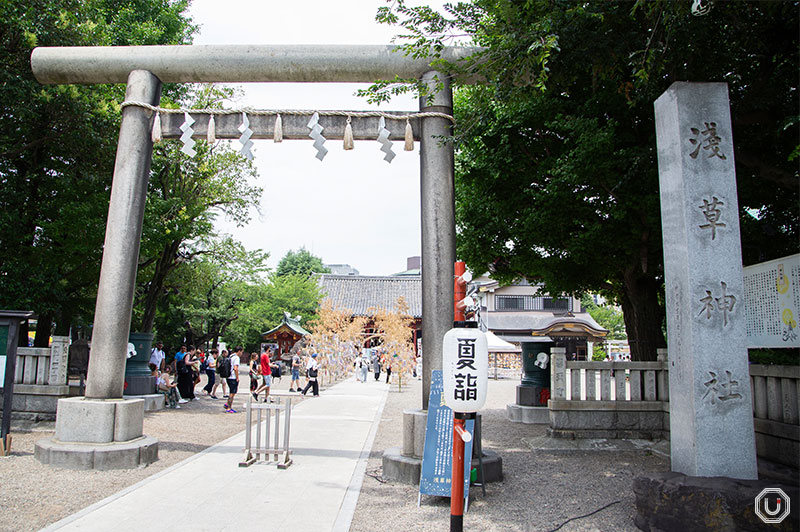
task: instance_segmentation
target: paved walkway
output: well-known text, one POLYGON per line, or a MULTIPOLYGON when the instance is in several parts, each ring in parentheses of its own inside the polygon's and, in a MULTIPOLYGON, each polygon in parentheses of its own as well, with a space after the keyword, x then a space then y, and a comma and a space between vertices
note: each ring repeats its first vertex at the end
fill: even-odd
MULTIPOLYGON (((278 470, 274 462, 259 462, 245 469, 238 466, 244 455, 245 431, 50 526, 44 531, 104 531, 125 532, 190 530, 194 532, 217 531, 241 531, 344 532, 349 530, 369 455, 388 392, 388 385, 365 384, 349 379, 322 392, 320 397, 295 401, 291 419, 290 446, 294 463, 287 470, 278 470), (219 511, 221 507, 229 509, 222 516, 219 511), (275 511, 288 508, 292 511, 275 511)), ((234 414, 240 416, 244 427, 245 413, 234 414)))

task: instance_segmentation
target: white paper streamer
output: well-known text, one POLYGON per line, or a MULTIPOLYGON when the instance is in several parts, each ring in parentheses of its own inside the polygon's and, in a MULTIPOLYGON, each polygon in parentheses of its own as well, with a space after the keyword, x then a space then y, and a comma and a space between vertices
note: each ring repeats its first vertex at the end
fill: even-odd
POLYGON ((396 155, 392 150, 392 143, 389 139, 390 132, 385 126, 385 121, 384 117, 380 117, 379 122, 379 131, 377 141, 382 145, 380 150, 386 154, 384 160, 390 163, 396 155))
POLYGON ((253 160, 253 155, 251 149, 254 143, 250 139, 253 133, 249 126, 249 120, 246 113, 242 113, 242 123, 238 128, 242 136, 237 140, 243 145, 239 153, 251 161, 253 160))
POLYGON ((322 162, 328 151, 323 145, 326 140, 322 133, 324 128, 318 123, 319 119, 319 114, 315 112, 308 123, 307 127, 311 129, 309 137, 315 140, 313 144, 317 151, 316 158, 322 162))
POLYGON ((181 151, 192 158, 196 153, 194 149, 195 142, 192 138, 194 131, 191 126, 196 122, 187 111, 184 114, 185 121, 180 127, 182 134, 180 138, 183 144, 181 151))

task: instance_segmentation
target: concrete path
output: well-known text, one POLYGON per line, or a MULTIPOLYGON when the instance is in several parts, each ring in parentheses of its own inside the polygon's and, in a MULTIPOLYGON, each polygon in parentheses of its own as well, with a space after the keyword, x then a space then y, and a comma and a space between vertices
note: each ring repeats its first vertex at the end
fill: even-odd
MULTIPOLYGON (((388 385, 376 382, 361 383, 350 379, 321 392, 321 397, 295 400, 291 419, 290 446, 294 463, 287 470, 278 470, 275 462, 259 462, 245 469, 237 466, 244 456, 245 431, 48 527, 45 531, 174 531, 210 532, 237 531, 346 532, 350 527, 368 458, 388 392, 388 385), (229 509, 221 514, 220 507, 229 509)), ((245 414, 241 411, 235 416, 240 416, 244 428, 245 414)))

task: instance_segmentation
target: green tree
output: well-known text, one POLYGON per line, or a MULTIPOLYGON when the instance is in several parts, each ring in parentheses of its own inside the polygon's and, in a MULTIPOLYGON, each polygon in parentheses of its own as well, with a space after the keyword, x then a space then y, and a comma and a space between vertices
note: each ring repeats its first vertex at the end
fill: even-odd
POLYGON ((260 250, 248 251, 238 242, 229 238, 200 243, 198 247, 209 249, 208 253, 196 255, 194 259, 177 267, 167 281, 167 286, 174 285, 174 292, 168 296, 170 305, 166 314, 171 330, 159 324, 159 335, 180 339, 187 344, 216 346, 220 337, 226 334, 229 327, 240 318, 246 307, 250 291, 257 291, 264 283, 261 275, 267 271, 266 261, 269 255, 260 250), (175 316, 181 317, 176 321, 175 316))
POLYGON ((331 271, 324 266, 321 258, 314 255, 303 247, 297 251, 291 250, 282 258, 277 267, 276 275, 280 277, 287 275, 303 275, 308 277, 315 273, 328 273, 331 271))
MULTIPOLYGON (((139 282, 136 304, 141 307, 141 318, 138 322, 138 330, 148 333, 152 330, 158 302, 163 295, 169 274, 181 264, 191 261, 196 256, 212 252, 193 243, 200 241, 213 242, 213 221, 217 215, 222 214, 239 225, 246 223, 249 217, 248 207, 258 202, 262 189, 247 184, 257 174, 252 163, 234 151, 229 142, 221 140, 213 145, 199 141, 195 146, 197 154, 190 158, 181 153, 179 141, 166 141, 155 145, 144 224, 138 276, 139 282)), ((231 96, 232 91, 211 86, 196 88, 188 95, 188 102, 201 108, 218 107, 221 101, 231 96)))
POLYGON ((624 319, 621 311, 611 305, 596 305, 593 300, 586 296, 581 299, 581 305, 590 315, 596 322, 609 331, 606 338, 612 340, 622 340, 627 339, 625 328, 624 319))
MULTIPOLYGON (((653 102, 674 80, 723 81, 729 83, 736 151, 736 167, 745 264, 794 253, 798 239, 798 173, 795 159, 798 153, 798 2, 716 2, 709 16, 691 16, 689 2, 586 2, 538 0, 523 2, 478 0, 447 6, 444 16, 426 7, 409 7, 399 0, 377 14, 380 21, 400 25, 405 31, 407 53, 436 53, 445 44, 464 39, 486 48, 456 66, 439 61, 438 68, 481 75, 483 84, 458 88, 456 96, 456 185, 458 252, 473 270, 490 269, 499 281, 523 277, 544 283, 549 293, 598 292, 621 305, 634 360, 650 360, 663 345, 663 267, 653 102)), ((409 88, 399 83, 377 83, 373 88, 374 100, 409 88)))
POLYGON ((229 345, 257 346, 261 334, 279 324, 285 311, 294 316, 301 316, 301 326, 309 327, 317 316, 322 295, 316 279, 302 274, 289 274, 281 276, 273 273, 266 284, 260 285, 254 291, 252 286, 248 288, 249 294, 244 296, 245 300, 240 319, 233 323, 225 337, 229 345))
MULTIPOLYGON (((58 333, 66 334, 71 323, 90 322, 99 269, 110 185, 120 117, 119 103, 124 99, 124 85, 41 85, 34 79, 30 66, 30 53, 35 46, 133 45, 189 43, 195 29, 183 14, 189 3, 185 0, 98 0, 90 2, 75 0, 7 0, 0 3, 0 133, 0 243, 4 251, 0 257, 0 307, 33 309, 39 317, 36 345, 45 345, 55 319, 58 333)), ((179 90, 168 85, 164 94, 173 95, 179 90)))

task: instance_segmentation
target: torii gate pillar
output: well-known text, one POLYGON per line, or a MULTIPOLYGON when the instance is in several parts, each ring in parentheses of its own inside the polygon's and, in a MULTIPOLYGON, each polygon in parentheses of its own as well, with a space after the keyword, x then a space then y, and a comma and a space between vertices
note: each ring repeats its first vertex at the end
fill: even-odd
MULTIPOLYGON (((427 411, 432 371, 442 369, 442 343, 444 334, 452 327, 454 318, 452 301, 454 297, 453 270, 456 255, 454 181, 454 154, 452 142, 441 140, 451 136, 451 123, 445 118, 426 117, 422 121, 420 148, 420 156, 422 279, 422 298, 423 374, 422 409, 427 411)), ((442 90, 434 93, 432 102, 423 95, 420 100, 420 112, 437 112, 452 115, 453 110, 452 93, 448 78, 442 73, 431 71, 423 75, 422 79, 432 91, 438 81, 444 84, 442 90)))

